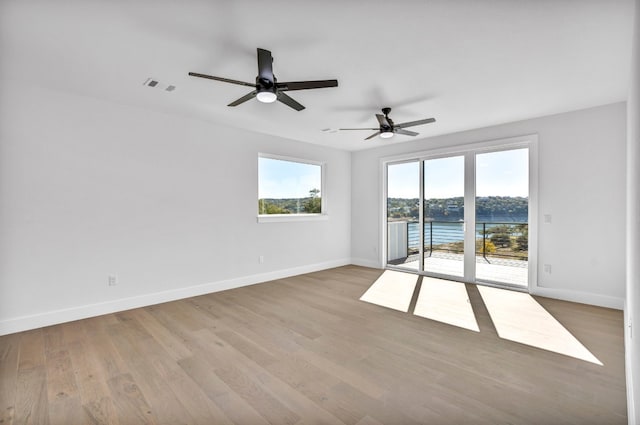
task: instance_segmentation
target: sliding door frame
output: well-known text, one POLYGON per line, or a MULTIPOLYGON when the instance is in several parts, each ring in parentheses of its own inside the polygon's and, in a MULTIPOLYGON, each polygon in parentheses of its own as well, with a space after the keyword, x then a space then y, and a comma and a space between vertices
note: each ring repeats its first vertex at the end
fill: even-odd
MULTIPOLYGON (((538 134, 520 136, 454 146, 443 147, 381 158, 380 163, 381 188, 380 211, 380 251, 382 268, 395 269, 387 264, 387 168, 391 164, 420 161, 420 222, 422 222, 424 213, 423 209, 424 195, 423 190, 424 166, 422 161, 452 156, 465 156, 465 172, 465 209, 464 218, 466 228, 475 229, 476 218, 475 213, 475 160, 476 154, 502 151, 528 147, 529 157, 529 196, 528 219, 529 234, 528 249, 528 292, 537 287, 538 248, 538 134)), ((492 282, 476 281, 475 276, 475 232, 465 232, 464 246, 465 250, 465 278, 446 276, 447 279, 492 286, 492 282)), ((420 255, 420 270, 424 269, 424 257, 420 255)), ((424 246, 424 234, 421 228, 420 244, 424 246)), ((421 271, 420 274, 429 276, 442 277, 434 274, 421 271)), ((397 268, 399 270, 407 271, 407 269, 397 268)))

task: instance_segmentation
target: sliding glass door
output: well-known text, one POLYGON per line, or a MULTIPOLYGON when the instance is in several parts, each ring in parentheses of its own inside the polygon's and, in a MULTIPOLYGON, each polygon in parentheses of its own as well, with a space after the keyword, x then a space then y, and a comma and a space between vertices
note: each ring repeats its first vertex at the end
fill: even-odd
POLYGON ((476 154, 475 163, 475 184, 476 188, 475 199, 476 232, 478 241, 476 251, 476 280, 495 282, 511 285, 527 287, 528 281, 528 236, 529 184, 528 149, 515 149, 476 154))
POLYGON ((421 246, 420 225, 421 220, 420 207, 420 189, 421 161, 415 161, 387 165, 387 210, 386 214, 387 220, 387 263, 391 266, 418 271, 422 270, 420 259, 421 246))
POLYGON ((422 160, 423 170, 423 210, 424 248, 423 252, 424 264, 423 270, 427 272, 464 278, 464 213, 465 209, 464 200, 465 191, 464 180, 464 156, 454 156, 441 158, 422 160))
POLYGON ((470 151, 460 154, 421 158, 409 161, 386 164, 386 258, 388 267, 415 271, 427 275, 471 282, 483 282, 505 286, 528 287, 529 245, 529 148, 525 147, 470 151))

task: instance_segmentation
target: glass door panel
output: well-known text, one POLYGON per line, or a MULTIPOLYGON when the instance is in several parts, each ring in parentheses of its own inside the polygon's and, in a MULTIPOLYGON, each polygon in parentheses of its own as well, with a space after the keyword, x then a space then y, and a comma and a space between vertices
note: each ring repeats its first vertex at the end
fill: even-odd
POLYGON ((528 148, 485 153, 476 154, 476 196, 475 200, 476 234, 476 280, 493 282, 511 286, 528 287, 528 243, 529 167, 528 148))
POLYGON ((460 277, 464 277, 464 197, 465 193, 464 178, 464 155, 443 158, 424 160, 423 179, 424 196, 423 201, 424 271, 436 274, 460 277))
POLYGON ((420 234, 419 230, 420 212, 419 208, 420 192, 420 161, 408 162, 388 165, 387 172, 387 264, 394 267, 404 268, 416 271, 421 271, 420 264, 420 234))

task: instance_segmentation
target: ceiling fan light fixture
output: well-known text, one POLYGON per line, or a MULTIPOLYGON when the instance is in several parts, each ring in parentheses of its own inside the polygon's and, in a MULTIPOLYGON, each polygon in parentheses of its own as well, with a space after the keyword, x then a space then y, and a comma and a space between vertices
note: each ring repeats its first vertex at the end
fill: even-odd
POLYGON ((385 131, 380 133, 380 137, 386 139, 393 137, 394 133, 391 131, 385 131))
POLYGON ((257 100, 263 103, 272 103, 276 101, 277 99, 277 95, 272 91, 268 91, 264 90, 266 91, 259 91, 256 95, 257 100))

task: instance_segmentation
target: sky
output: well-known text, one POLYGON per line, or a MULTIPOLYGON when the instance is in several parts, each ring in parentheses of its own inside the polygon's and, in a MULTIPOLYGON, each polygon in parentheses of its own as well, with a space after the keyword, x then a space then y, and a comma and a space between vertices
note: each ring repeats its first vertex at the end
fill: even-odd
POLYGON ((288 198, 301 198, 308 197, 311 189, 321 189, 321 166, 317 165, 259 157, 259 198, 285 199, 288 198))
MULTIPOLYGON (((528 196, 528 149, 520 149, 476 154, 476 196, 528 196)), ((321 189, 321 166, 318 165, 259 157, 259 198, 307 198, 311 189, 321 189)), ((427 160, 425 168, 425 190, 426 198, 446 198, 464 196, 464 158, 460 156, 427 160)), ((419 198, 419 161, 407 163, 390 165, 388 169, 388 196, 392 198, 419 198)))
MULTIPOLYGON (((528 148, 478 154, 476 154, 476 196, 480 197, 491 196, 528 196, 528 148)), ((464 196, 464 158, 460 156, 427 160, 425 168, 425 192, 426 198, 444 198, 464 196)), ((388 166, 388 198, 419 198, 419 162, 403 163, 388 166)))

